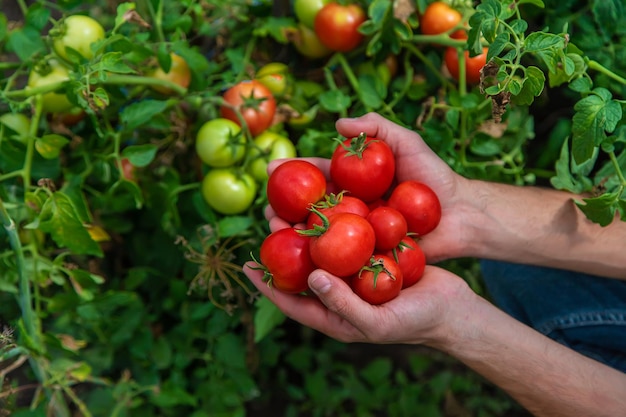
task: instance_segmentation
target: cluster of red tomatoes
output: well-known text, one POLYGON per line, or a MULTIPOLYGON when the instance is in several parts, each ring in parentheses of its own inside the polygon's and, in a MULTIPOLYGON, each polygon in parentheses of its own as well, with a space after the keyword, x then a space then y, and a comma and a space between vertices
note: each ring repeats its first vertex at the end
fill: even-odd
POLYGON ((334 151, 330 163, 330 182, 319 167, 303 159, 292 159, 278 166, 270 175, 267 186, 267 200, 278 216, 293 226, 272 233, 265 238, 260 249, 260 264, 270 285, 277 290, 289 293, 301 293, 308 290, 308 276, 315 269, 320 268, 344 279, 361 298, 372 304, 382 304, 398 296, 401 290, 415 284, 422 276, 425 266, 425 257, 416 240, 436 229, 441 217, 441 207, 438 197, 430 187, 418 181, 406 181, 395 184, 395 160, 392 150, 384 141, 361 134, 357 137, 343 140, 334 151))
MULTIPOLYGON (((452 38, 462 40, 467 39, 466 29, 460 28, 463 18, 462 14, 443 1, 437 1, 428 5, 424 12, 420 17, 420 24, 421 32, 426 35, 439 35, 448 33, 452 38)), ((468 50, 464 51, 465 71, 465 79, 468 84, 476 84, 480 82, 480 70, 485 66, 488 49, 486 46, 482 53, 471 58, 468 50)), ((443 58, 446 68, 453 77, 458 80, 460 75, 459 56, 459 51, 454 47, 449 46, 444 51, 443 58)))

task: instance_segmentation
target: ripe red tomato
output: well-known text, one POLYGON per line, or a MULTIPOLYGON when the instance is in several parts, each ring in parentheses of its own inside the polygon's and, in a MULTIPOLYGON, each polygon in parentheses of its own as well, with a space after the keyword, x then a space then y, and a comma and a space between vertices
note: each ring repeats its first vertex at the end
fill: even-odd
POLYGON ((308 275, 316 268, 310 256, 310 246, 311 238, 300 234, 293 228, 285 228, 272 233, 265 238, 260 248, 260 260, 265 270, 265 280, 272 286, 282 292, 296 294, 308 290, 308 275))
POLYGON ((462 19, 461 13, 454 9, 444 2, 436 1, 427 6, 420 19, 420 28, 422 33, 426 35, 436 35, 447 32, 452 29, 460 23, 462 19))
POLYGON ((358 272, 367 262, 374 250, 375 244, 375 235, 371 226, 364 217, 351 213, 337 213, 325 219, 323 229, 301 231, 312 236, 310 247, 311 258, 317 266, 339 277, 346 278, 358 272))
POLYGON ((373 305, 378 305, 390 301, 398 296, 402 288, 403 278, 402 272, 397 262, 392 258, 386 255, 376 254, 370 258, 368 265, 363 268, 360 272, 352 277, 350 283, 351 287, 356 294, 364 300, 373 305))
POLYGON ((360 44, 364 37, 358 30, 359 26, 365 21, 367 17, 365 12, 362 7, 356 4, 342 5, 335 2, 330 2, 320 9, 315 17, 314 24, 314 30, 323 45, 334 51, 344 52, 348 52, 354 49, 360 44))
MULTIPOLYGON (((185 59, 178 55, 173 53, 170 54, 171 60, 171 65, 168 72, 165 72, 160 66, 149 75, 155 79, 168 81, 187 89, 191 81, 191 71, 185 59)), ((153 85, 152 88, 161 93, 167 95, 171 95, 175 92, 171 88, 161 85, 153 85)))
POLYGON ((344 140, 335 150, 331 158, 330 176, 332 180, 340 190, 344 190, 352 196, 359 198, 367 202, 371 202, 380 198, 386 193, 393 181, 395 174, 395 160, 391 148, 383 141, 369 137, 362 133, 358 137, 344 140))
POLYGON ((402 288, 407 288, 413 285, 420 280, 424 273, 426 262, 425 256, 421 248, 416 241, 409 236, 405 236, 397 247, 385 254, 391 257, 399 264, 403 277, 403 281, 402 288))
MULTIPOLYGON (((340 193, 338 194, 328 194, 324 200, 317 203, 315 207, 318 211, 328 217, 334 214, 342 212, 347 212, 357 214, 363 217, 366 217, 370 211, 367 205, 361 200, 357 198, 340 193)), ((312 229, 316 224, 322 226, 323 222, 321 217, 316 212, 311 212, 307 219, 307 229, 312 229)))
POLYGON ((309 214, 309 207, 323 198, 326 192, 326 180, 322 171, 316 166, 311 163, 301 159, 291 159, 278 166, 269 176, 267 186, 267 197, 269 203, 279 217, 291 223, 305 222, 309 214))
POLYGON ((276 101, 270 90, 258 80, 245 80, 231 87, 224 93, 223 98, 226 104, 220 107, 220 111, 221 117, 232 120, 241 126, 241 123, 237 115, 237 111, 240 113, 252 135, 256 136, 271 126, 276 110, 276 101))
MULTIPOLYGON (((480 81, 481 69, 485 66, 488 49, 488 47, 484 47, 482 53, 474 57, 469 57, 469 51, 464 51, 466 75, 465 78, 468 84, 478 84, 480 81)), ((452 76, 457 80, 459 79, 459 62, 457 49, 453 47, 447 47, 444 56, 444 60, 446 67, 452 76)))
POLYGON ((376 238, 376 249, 380 251, 386 251, 395 248, 408 233, 408 227, 406 219, 399 211, 394 208, 386 206, 381 206, 374 209, 368 214, 367 218, 374 230, 376 238))
POLYGON ((432 189, 425 184, 417 181, 404 181, 397 185, 392 192, 388 200, 387 205, 398 210, 405 218, 407 222, 409 231, 421 236, 425 235, 435 229, 439 223, 441 216, 441 207, 439 199, 432 189))

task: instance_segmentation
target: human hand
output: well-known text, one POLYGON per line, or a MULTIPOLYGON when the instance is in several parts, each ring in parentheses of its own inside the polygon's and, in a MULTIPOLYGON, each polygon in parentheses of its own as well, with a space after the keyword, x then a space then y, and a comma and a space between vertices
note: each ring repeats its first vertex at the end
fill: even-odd
MULTIPOLYGON (((471 240, 462 238, 466 223, 463 218, 465 213, 463 209, 470 186, 470 181, 457 174, 431 150, 417 133, 396 124, 375 113, 370 113, 362 117, 350 119, 349 118, 339 119, 336 124, 337 132, 347 138, 355 137, 362 132, 366 132, 368 136, 375 137, 386 142, 391 147, 396 159, 396 181, 416 180, 427 184, 438 195, 442 208, 442 216, 438 227, 427 235, 419 238, 420 245, 430 263, 464 255, 464 244, 471 240)), ((265 215, 270 224, 270 230, 274 231, 291 225, 276 216, 271 207, 267 207, 265 215)), ((330 160, 321 158, 306 158, 311 162, 318 166, 329 179, 330 160)), ((283 161, 274 161, 269 166, 270 173, 283 161)))
POLYGON ((295 295, 283 293, 270 287, 263 280, 263 272, 252 268, 256 265, 251 261, 244 266, 244 272, 255 286, 289 317, 342 342, 362 342, 388 344, 398 343, 409 344, 423 344, 445 350, 450 335, 455 334, 457 330, 451 331, 450 326, 462 326, 463 317, 467 317, 471 306, 471 300, 477 297, 462 279, 449 272, 435 266, 427 266, 423 276, 417 284, 403 290, 398 297, 382 305, 372 305, 364 301, 352 291, 345 281, 322 270, 315 270, 309 277, 309 286, 315 295, 295 295))

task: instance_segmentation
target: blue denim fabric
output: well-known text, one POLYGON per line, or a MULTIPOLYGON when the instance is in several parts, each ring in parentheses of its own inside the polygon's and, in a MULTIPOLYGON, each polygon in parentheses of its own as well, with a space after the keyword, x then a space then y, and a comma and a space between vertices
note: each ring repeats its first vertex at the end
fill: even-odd
POLYGON ((486 260, 482 260, 481 267, 484 281, 489 294, 496 305, 510 315, 560 343, 626 373, 626 281, 605 278, 563 270, 486 260))

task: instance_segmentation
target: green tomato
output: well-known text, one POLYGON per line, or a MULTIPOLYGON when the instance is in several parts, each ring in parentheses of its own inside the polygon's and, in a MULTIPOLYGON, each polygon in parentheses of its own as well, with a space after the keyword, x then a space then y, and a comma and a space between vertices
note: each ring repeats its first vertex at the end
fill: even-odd
POLYGON ((7 129, 15 133, 7 137, 11 137, 25 144, 27 143, 30 131, 31 121, 26 115, 19 113, 7 113, 0 116, 0 129, 2 129, 4 135, 8 134, 7 129))
POLYGON ((275 97, 282 97, 289 91, 291 84, 289 67, 286 64, 278 62, 273 62, 265 65, 258 70, 255 75, 256 79, 267 87, 275 97))
POLYGON ((218 118, 205 122, 199 130, 196 137, 196 151, 201 160, 210 167, 229 167, 240 161, 244 157, 246 148, 245 137, 242 133, 239 125, 228 119, 222 118, 218 118))
POLYGON ((288 32, 288 36, 296 49, 300 54, 311 59, 320 59, 331 54, 333 51, 324 45, 320 40, 313 29, 310 28, 299 22, 297 29, 290 32, 288 32))
POLYGON ((241 213, 248 209, 252 204, 256 196, 258 187, 251 175, 239 172, 232 168, 217 168, 208 172, 204 178, 201 185, 201 192, 207 204, 217 212, 227 215, 232 215, 241 213))
MULTIPOLYGON (((55 61, 51 61, 47 72, 41 73, 34 70, 30 71, 27 87, 34 88, 67 81, 70 79, 68 69, 55 61)), ((42 104, 42 109, 44 113, 64 113, 70 111, 74 106, 69 100, 66 94, 54 91, 45 93, 41 96, 42 104)))
POLYGON ((267 166, 269 162, 277 159, 288 158, 292 158, 296 157, 296 148, 292 141, 287 137, 271 131, 265 131, 254 139, 254 146, 249 152, 249 157, 251 161, 248 169, 253 178, 260 182, 268 180, 267 166))
POLYGON ((327 4, 331 0, 294 0, 294 12, 298 20, 309 28, 313 29, 314 25, 314 21, 317 14, 322 7, 327 4))
POLYGON ((52 45, 55 52, 63 59, 70 60, 66 48, 71 48, 87 59, 93 58, 93 53, 89 45, 105 38, 105 31, 98 21, 88 16, 80 15, 74 15, 66 17, 58 30, 55 29, 51 34, 53 41, 52 45))

